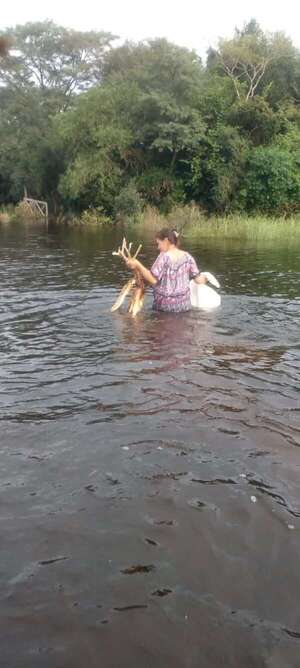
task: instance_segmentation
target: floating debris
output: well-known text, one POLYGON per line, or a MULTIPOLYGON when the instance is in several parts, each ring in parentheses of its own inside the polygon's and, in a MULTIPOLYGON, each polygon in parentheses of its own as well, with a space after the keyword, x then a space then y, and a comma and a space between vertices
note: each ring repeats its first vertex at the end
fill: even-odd
POLYGON ((48 565, 52 564, 56 562, 67 560, 69 558, 66 556, 61 556, 63 557, 59 557, 46 560, 38 561, 39 565, 48 565))
POLYGON ((155 566, 152 564, 148 565, 135 565, 121 570, 121 573, 126 574, 147 573, 148 573, 155 570, 155 566))
POLYGON ((148 606, 145 604, 138 604, 134 605, 130 605, 119 607, 115 607, 113 608, 114 610, 119 612, 128 611, 139 609, 146 609, 148 606))
POLYGON ((284 632, 291 637, 300 639, 300 632, 288 629, 289 628, 283 628, 284 632))
POLYGON ((251 498, 251 502, 256 503, 257 501, 257 497, 253 495, 254 496, 249 497, 251 498))
POLYGON ((152 596, 162 597, 166 596, 171 593, 172 593, 172 590, 167 588, 161 588, 163 589, 158 589, 152 592, 152 596))
POLYGON ((189 501, 188 504, 190 506, 201 511, 205 510, 205 509, 214 511, 216 512, 217 511, 217 507, 213 504, 212 503, 204 502, 197 498, 196 498, 189 501))
POLYGON ((208 479, 204 479, 192 478, 192 482, 196 482, 198 483, 210 485, 223 484, 237 484, 236 481, 231 478, 222 478, 208 479))
POLYGON ((145 542, 149 544, 149 545, 156 546, 159 544, 154 540, 149 538, 145 538, 145 542))

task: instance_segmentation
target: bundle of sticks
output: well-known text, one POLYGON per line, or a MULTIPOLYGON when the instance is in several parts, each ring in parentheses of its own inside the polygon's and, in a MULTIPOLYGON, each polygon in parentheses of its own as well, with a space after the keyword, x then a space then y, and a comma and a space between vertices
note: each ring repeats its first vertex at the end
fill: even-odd
MULTIPOLYGON (((129 306, 128 312, 134 317, 136 316, 138 312, 142 309, 144 301, 145 287, 145 282, 140 272, 136 270, 133 277, 125 284, 111 310, 112 312, 118 310, 123 303, 126 297, 132 292, 132 297, 129 306)), ((141 243, 133 256, 131 253, 132 243, 127 244, 126 238, 124 236, 122 246, 118 248, 118 251, 114 251, 111 255, 119 256, 124 260, 136 258, 141 250, 142 246, 141 243)))

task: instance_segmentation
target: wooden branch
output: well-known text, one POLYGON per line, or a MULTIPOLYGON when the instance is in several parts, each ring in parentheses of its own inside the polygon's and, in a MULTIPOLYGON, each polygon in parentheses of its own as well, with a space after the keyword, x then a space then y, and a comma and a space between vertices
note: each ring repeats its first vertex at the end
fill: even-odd
POLYGON ((128 259, 136 259, 136 258, 141 250, 142 246, 142 244, 139 245, 134 255, 132 256, 131 254, 132 242, 129 243, 129 247, 127 244, 126 238, 124 237, 122 242, 122 246, 118 248, 118 250, 112 252, 112 255, 121 257, 125 261, 128 259))

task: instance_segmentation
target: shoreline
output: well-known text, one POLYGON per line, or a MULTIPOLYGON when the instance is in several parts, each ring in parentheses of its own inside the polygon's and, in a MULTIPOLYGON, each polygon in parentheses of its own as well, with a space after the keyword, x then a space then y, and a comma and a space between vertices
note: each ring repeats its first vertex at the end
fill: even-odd
MULTIPOLYGON (((163 215, 156 209, 149 207, 135 220, 128 218, 117 220, 105 216, 93 215, 93 210, 83 213, 79 216, 64 214, 54 217, 49 217, 49 223, 54 226, 87 229, 94 229, 98 231, 108 231, 119 228, 134 234, 141 233, 147 236, 164 227, 175 227, 184 238, 195 240, 200 237, 204 239, 218 241, 226 240, 265 241, 272 240, 291 241, 300 240, 300 214, 296 213, 289 216, 282 215, 277 217, 272 216, 239 214, 234 213, 226 215, 215 216, 209 216, 194 206, 183 206, 174 208, 168 215, 163 215)), ((19 215, 15 206, 9 205, 0 209, 0 224, 8 225, 14 223, 31 223, 35 224, 46 221, 39 218, 19 215)))

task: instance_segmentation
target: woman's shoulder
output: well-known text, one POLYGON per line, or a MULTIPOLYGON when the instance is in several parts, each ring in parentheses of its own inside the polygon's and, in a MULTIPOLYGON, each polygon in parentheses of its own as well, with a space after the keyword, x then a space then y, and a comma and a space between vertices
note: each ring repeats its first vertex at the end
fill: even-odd
POLYGON ((186 257, 191 257, 190 253, 187 251, 183 249, 177 249, 178 256, 183 257, 181 258, 186 257))
POLYGON ((176 254, 171 255, 168 252, 164 253, 168 258, 176 262, 177 261, 185 259, 190 255, 185 251, 181 249, 176 249, 176 254))
POLYGON ((166 261, 165 259, 166 266, 173 270, 179 270, 184 269, 184 268, 189 266, 191 262, 191 256, 186 252, 180 249, 181 250, 178 249, 177 253, 173 255, 166 253, 166 261))
POLYGON ((178 255, 178 260, 181 264, 185 264, 187 262, 189 263, 193 261, 193 257, 192 256, 189 252, 182 250, 180 250, 180 255, 178 255))
POLYGON ((166 252, 160 252, 156 258, 154 262, 153 267, 158 266, 162 266, 168 261, 168 257, 166 252))
POLYGON ((162 252, 161 251, 157 257, 157 261, 164 262, 168 260, 168 253, 163 251, 162 252))
POLYGON ((194 266, 194 265, 198 264, 197 263, 194 257, 190 253, 186 252, 186 259, 189 264, 194 266))

